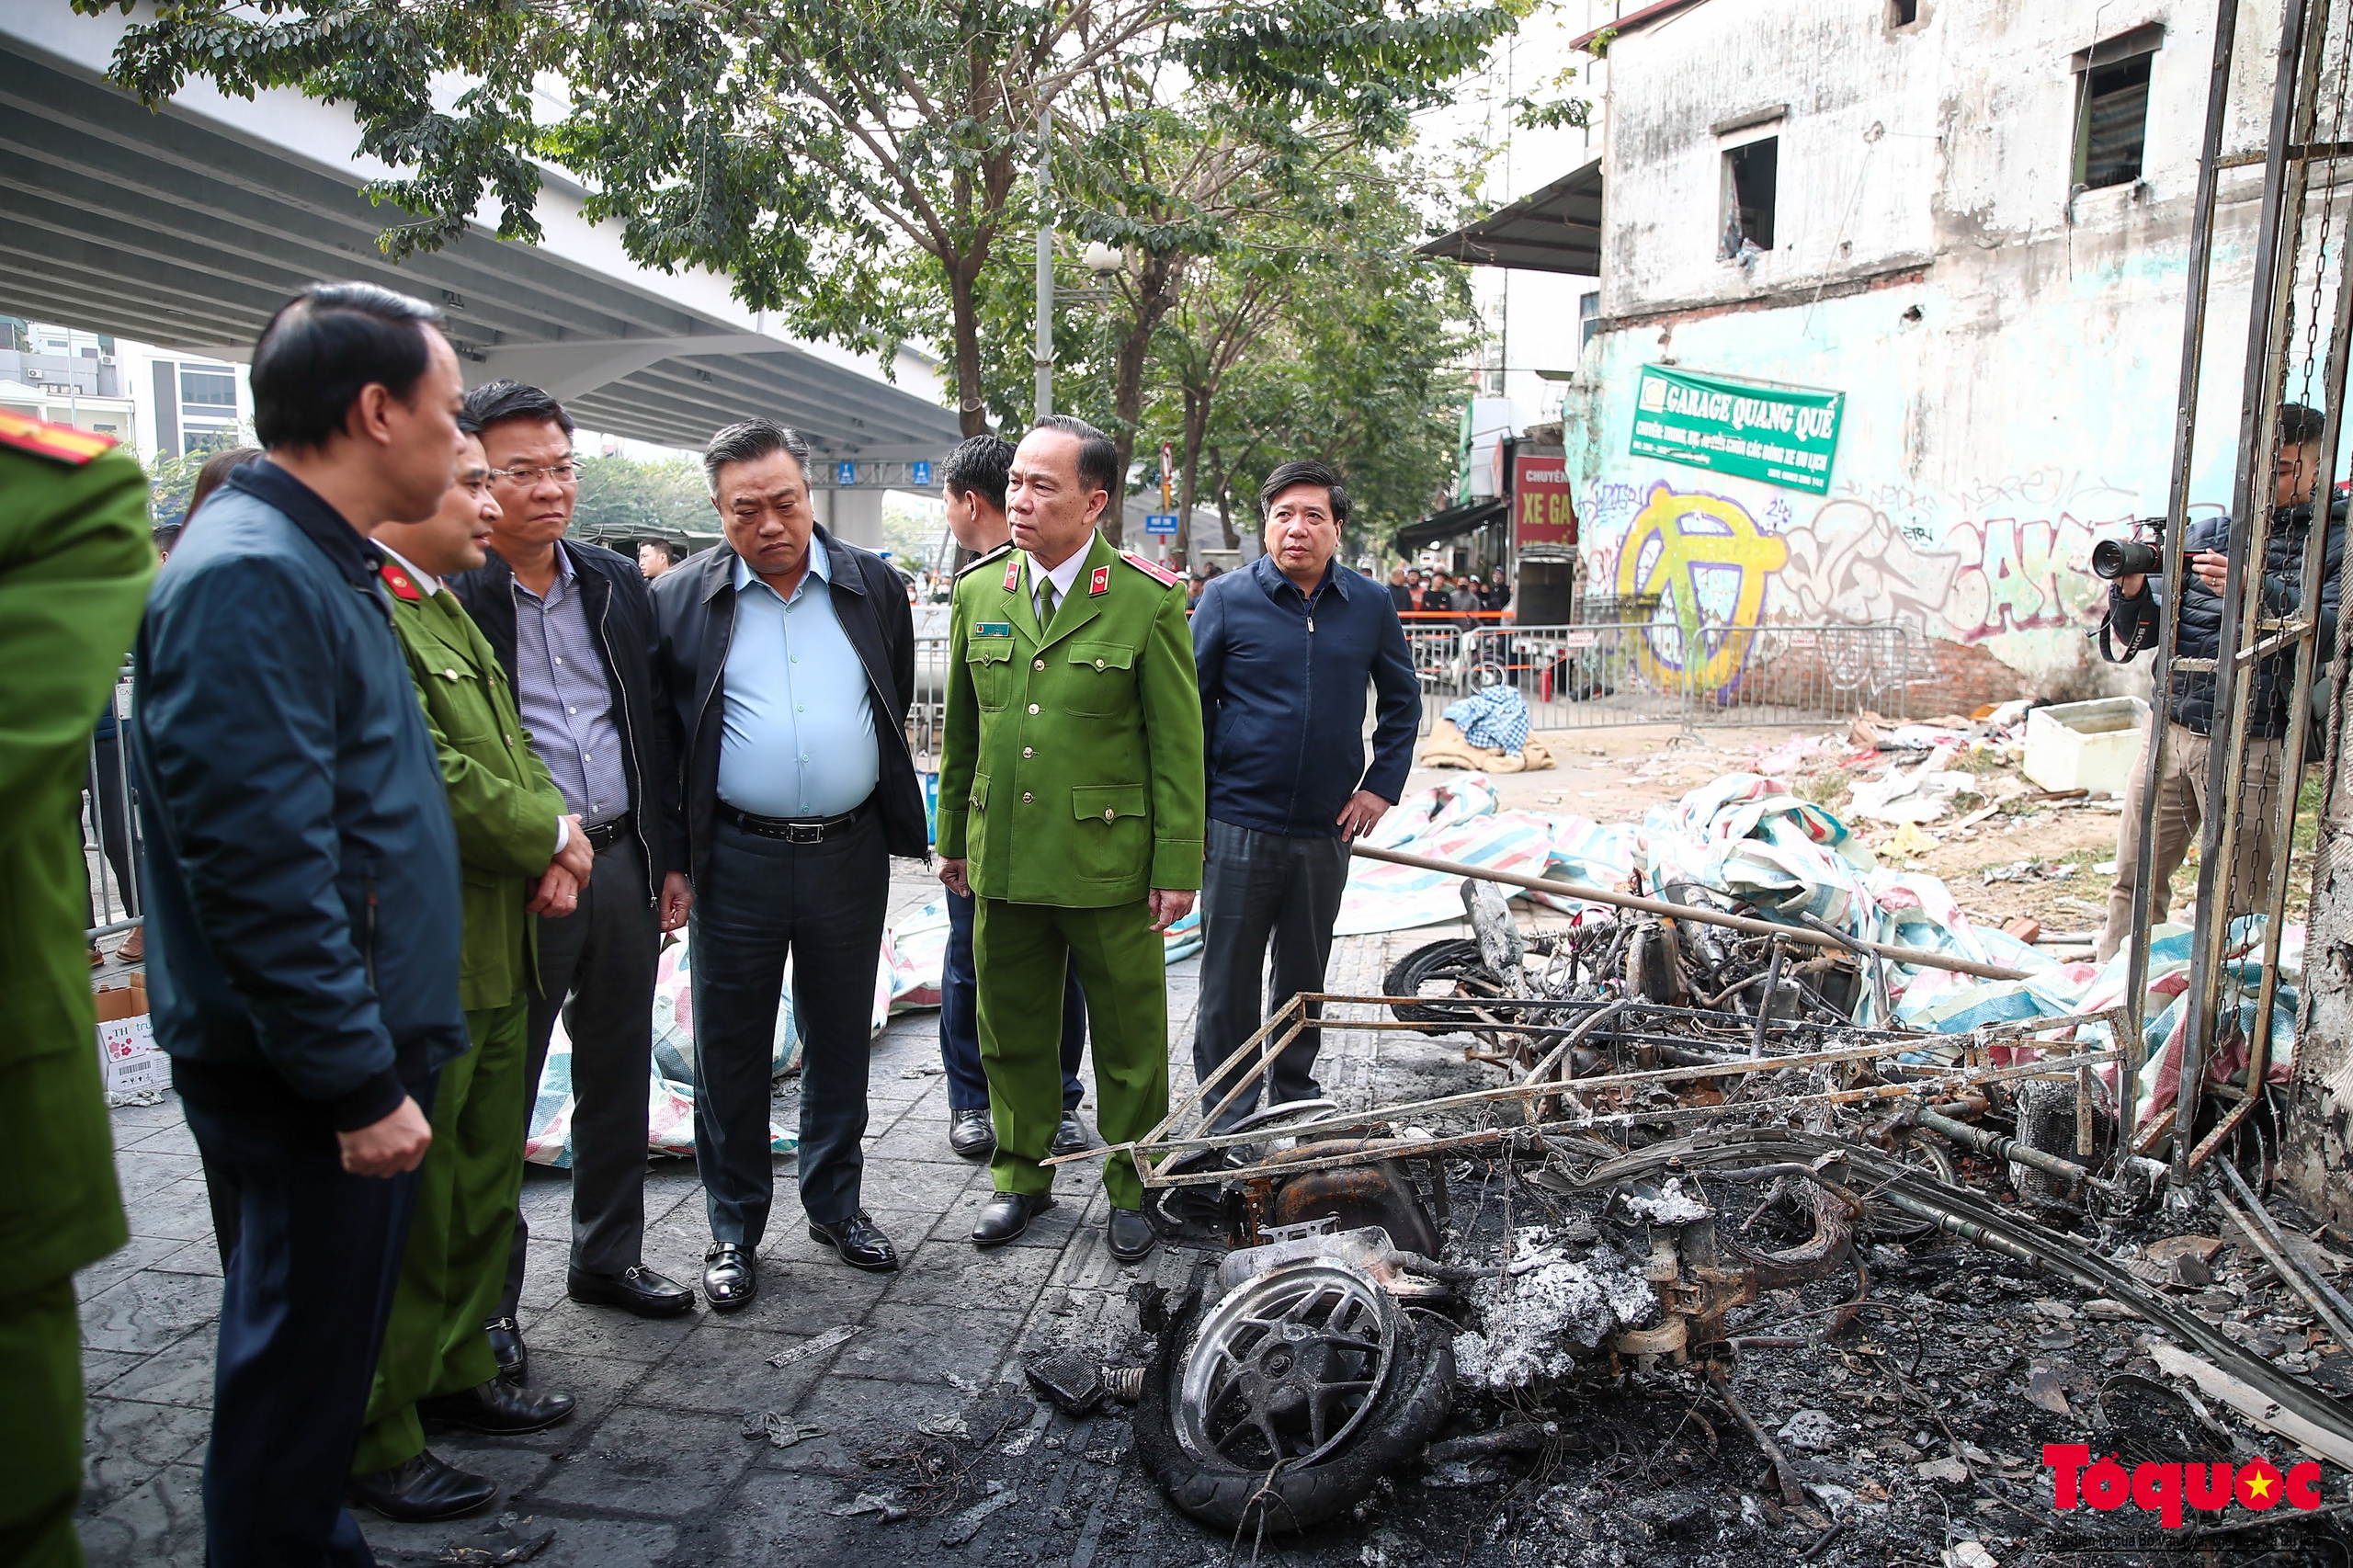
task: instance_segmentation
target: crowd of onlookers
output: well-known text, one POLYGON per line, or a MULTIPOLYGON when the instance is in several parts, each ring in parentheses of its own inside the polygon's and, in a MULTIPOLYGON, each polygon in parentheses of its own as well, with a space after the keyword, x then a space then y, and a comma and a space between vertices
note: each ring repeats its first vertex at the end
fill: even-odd
POLYGON ((1483 585, 1473 573, 1450 574, 1442 567, 1420 568, 1399 563, 1389 572, 1388 589, 1392 606, 1402 615, 1493 615, 1509 608, 1513 594, 1504 567, 1495 567, 1483 585))

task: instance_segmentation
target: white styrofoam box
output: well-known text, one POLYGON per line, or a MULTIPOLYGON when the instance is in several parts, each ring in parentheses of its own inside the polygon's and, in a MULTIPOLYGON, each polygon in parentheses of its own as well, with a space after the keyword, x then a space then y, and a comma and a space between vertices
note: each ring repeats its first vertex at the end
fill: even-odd
POLYGON ((2028 717, 2025 753, 2020 770, 2029 781, 2052 790, 2086 790, 2093 796, 2120 796, 2124 791, 2146 734, 2152 711, 2146 699, 2124 696, 2032 709, 2028 717))

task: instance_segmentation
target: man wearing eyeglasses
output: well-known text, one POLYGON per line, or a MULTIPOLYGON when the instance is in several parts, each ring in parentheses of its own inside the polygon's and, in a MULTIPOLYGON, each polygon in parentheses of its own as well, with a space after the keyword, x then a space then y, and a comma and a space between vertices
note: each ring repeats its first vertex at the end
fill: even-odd
MULTIPOLYGON (((596 854, 593 869, 571 915, 539 918, 540 994, 530 1006, 529 1082, 538 1085, 560 1013, 570 1042, 573 1236, 567 1286, 572 1299, 657 1318, 692 1310, 694 1292, 642 1266, 653 990, 662 932, 683 926, 691 898, 682 864, 683 835, 662 810, 661 785, 672 767, 666 732, 657 719, 652 670, 655 622, 639 564, 612 551, 565 537, 578 494, 570 418, 556 400, 537 388, 496 381, 470 392, 466 408, 479 425, 498 511, 486 565, 451 582, 513 680, 524 726, 596 854)), ((527 1225, 517 1216, 501 1309, 489 1326, 505 1377, 526 1382, 529 1360, 516 1322, 527 1253, 527 1225)))

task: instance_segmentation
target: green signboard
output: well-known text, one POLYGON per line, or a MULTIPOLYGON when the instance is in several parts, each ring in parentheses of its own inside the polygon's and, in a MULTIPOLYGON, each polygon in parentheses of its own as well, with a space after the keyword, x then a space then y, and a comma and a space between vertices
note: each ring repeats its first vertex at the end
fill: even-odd
POLYGON ((1648 364, 1642 369, 1630 452, 1822 494, 1827 492, 1845 394, 1729 380, 1648 364))

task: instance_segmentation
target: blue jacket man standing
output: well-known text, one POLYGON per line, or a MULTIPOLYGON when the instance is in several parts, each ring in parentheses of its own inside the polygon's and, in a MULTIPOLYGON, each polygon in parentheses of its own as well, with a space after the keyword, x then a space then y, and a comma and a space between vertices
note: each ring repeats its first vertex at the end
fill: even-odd
MULTIPOLYGON (((1244 569, 1211 580, 1192 622, 1204 716, 1208 825, 1201 907, 1204 949, 1194 1050, 1197 1081, 1205 1084, 1270 1012, 1299 993, 1321 991, 1354 839, 1370 829, 1402 794, 1419 721, 1420 691, 1398 613, 1385 588, 1335 561, 1351 503, 1333 470, 1313 460, 1283 463, 1271 473, 1259 493, 1268 552, 1244 569), (1380 699, 1370 767, 1362 737, 1368 683, 1380 699), (1271 938, 1273 971, 1270 998, 1261 983, 1271 938)), ((1307 1028, 1267 1066, 1270 1105, 1319 1096, 1313 1071, 1321 1034, 1307 1028)), ((1218 1109, 1249 1064, 1208 1089, 1205 1103, 1221 1131, 1256 1109, 1261 1086, 1255 1081, 1218 1109)))
POLYGON ((225 1275, 203 1498, 209 1562, 366 1564, 374 1560, 342 1502, 400 1266, 439 1069, 471 1047, 459 994, 460 903, 458 850, 436 752, 379 583, 373 528, 435 514, 460 456, 461 375, 432 307, 368 284, 313 285, 276 314, 257 343, 250 378, 266 459, 237 469, 157 578, 138 642, 134 735, 146 856, 153 1019, 202 1159, 225 1275))

